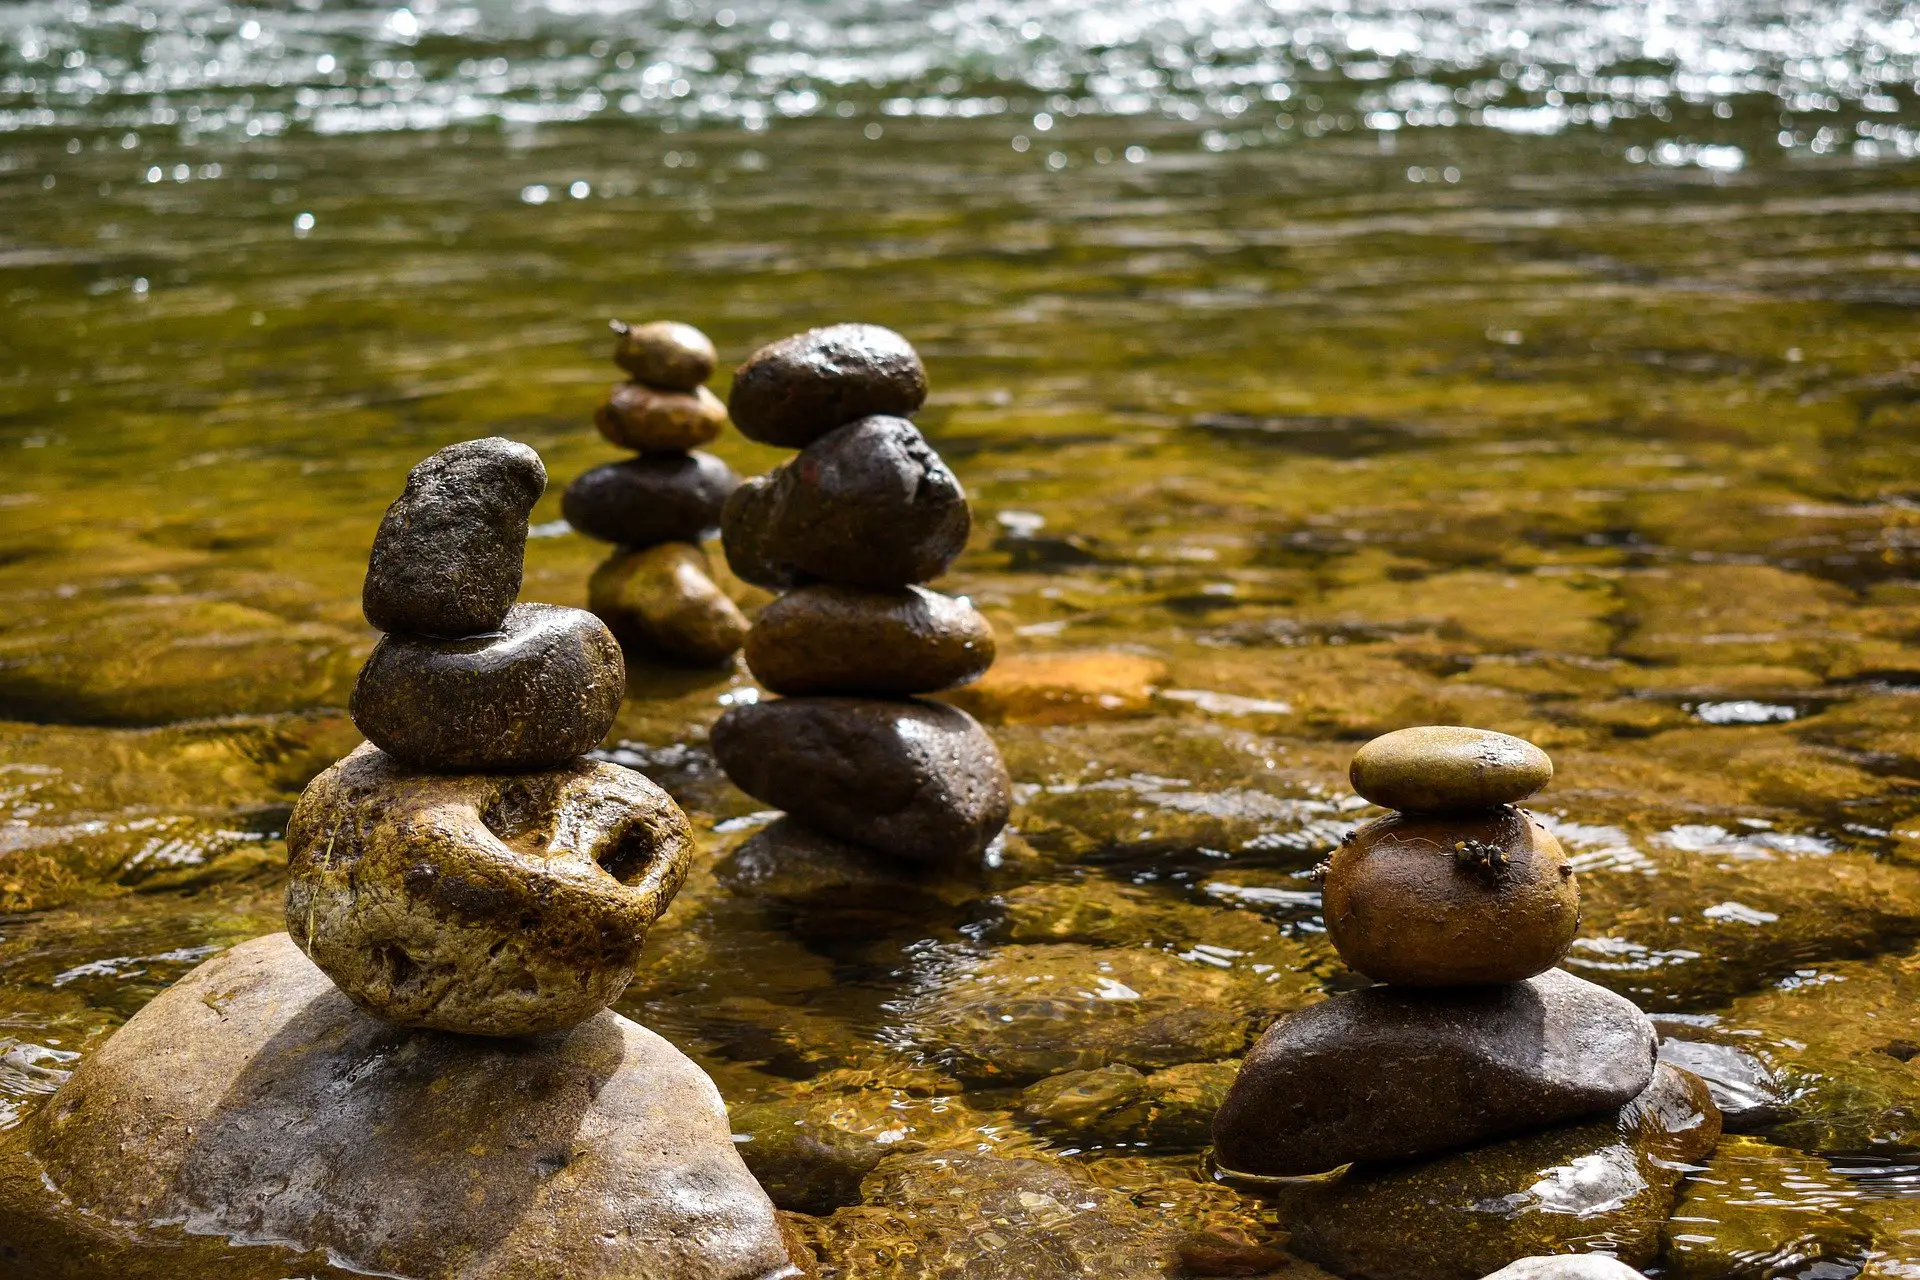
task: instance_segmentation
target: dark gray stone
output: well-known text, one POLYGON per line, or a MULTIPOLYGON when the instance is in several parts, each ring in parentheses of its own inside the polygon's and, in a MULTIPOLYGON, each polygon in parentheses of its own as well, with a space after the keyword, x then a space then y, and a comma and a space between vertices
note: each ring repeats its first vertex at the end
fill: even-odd
POLYGON ((410 471, 403 494, 388 508, 373 542, 362 598, 366 619, 384 632, 460 638, 497 631, 521 586, 528 516, 546 486, 546 472, 535 450, 498 436, 451 445, 427 457, 410 471))
POLYGON ((808 331, 764 346, 736 371, 728 402, 729 414, 743 434, 762 443, 799 449, 832 429, 859 418, 875 414, 910 415, 923 404, 927 391, 926 372, 911 344, 899 334, 877 325, 843 324, 808 331))
POLYGON ((736 472, 717 456, 697 451, 689 453, 661 452, 596 467, 581 474, 567 488, 562 499, 562 514, 573 528, 584 535, 618 545, 639 548, 670 541, 698 542, 705 532, 718 527, 726 499, 741 482, 736 472))
POLYGON ((1291 1177, 1322 1172, 1355 1161, 1394 1160, 1441 1152, 1619 1106, 1643 1090, 1653 1073, 1655 1030, 1642 1011, 1622 997, 1556 969, 1513 985, 1422 991, 1378 987, 1339 996, 1280 1019, 1257 1042, 1213 1124, 1219 1164, 1238 1173, 1291 1177))
POLYGON ((792 460, 769 473, 764 483, 743 485, 728 502, 723 517, 723 541, 735 572, 748 580, 778 586, 815 579, 857 586, 888 588, 926 581, 941 574, 965 546, 971 523, 965 493, 957 479, 908 420, 876 415, 850 423, 821 437, 792 460))
POLYGON ((937 703, 836 698, 789 698, 730 708, 712 727, 710 742, 716 758, 737 786, 751 795, 832 836, 895 856, 926 862, 978 857, 1004 826, 1010 809, 1010 784, 1006 768, 992 740, 970 715, 937 703))
POLYGON ((456 640, 390 635, 381 639, 359 675, 350 702, 351 718, 367 738, 396 759, 418 768, 448 771, 502 771, 550 767, 597 747, 610 729, 625 691, 624 661, 619 646, 605 625, 591 613, 540 603, 513 606, 496 634, 456 640))
POLYGON ((1752 1132, 1785 1119, 1790 1111, 1786 1093, 1770 1069, 1756 1057, 1732 1046, 1706 1042, 1666 1039, 1659 1044, 1658 1058, 1699 1076, 1705 1082, 1729 1132, 1752 1132))
POLYGON ((568 1031, 504 1041, 398 1028, 360 1011, 280 933, 243 943, 203 964, 140 1011, 85 1061, 28 1125, 0 1137, 0 1274, 56 1280, 219 1278, 226 1280, 350 1274, 465 1280, 566 1276, 570 1280, 771 1280, 794 1277, 771 1204, 736 1154, 720 1093, 700 1069, 659 1035, 607 1010, 568 1031))

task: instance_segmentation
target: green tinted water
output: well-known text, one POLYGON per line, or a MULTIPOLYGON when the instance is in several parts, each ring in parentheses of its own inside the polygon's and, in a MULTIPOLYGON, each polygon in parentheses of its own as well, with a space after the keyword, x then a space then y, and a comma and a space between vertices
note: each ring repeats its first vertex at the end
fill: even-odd
MULTIPOLYGON (((186 94, 21 88, 28 60, 65 68, 60 20, 13 30, 0 191, 0 1124, 17 1124, 92 1045, 211 949, 278 926, 283 816, 306 779, 357 740, 337 708, 368 644, 356 599, 369 534, 411 462, 448 441, 499 432, 539 447, 557 481, 537 512, 525 596, 576 605, 601 551, 555 523, 563 481, 612 455, 588 424, 607 383, 607 316, 691 320, 734 362, 765 340, 842 318, 890 324, 919 344, 936 388, 922 423, 974 496, 976 535, 947 583, 988 610, 1007 656, 1104 651, 1135 655, 1077 703, 979 695, 1021 787, 1004 864, 976 883, 736 894, 702 871, 669 915, 623 1008, 689 1050, 721 1083, 754 1159, 833 1273, 996 1275, 1287 1267, 1273 1209, 1207 1181, 1198 1161, 1210 1089, 1272 1013, 1353 983, 1323 942, 1307 868, 1367 811, 1345 793, 1344 762, 1360 738, 1411 722, 1467 722, 1525 734, 1554 753, 1561 773, 1544 799, 1580 869, 1587 913, 1570 968, 1633 996, 1677 1033, 1755 1050, 1806 1094, 1799 1114, 1725 1160, 1846 1204, 1819 1257, 1916 1275, 1905 1157, 1916 1148, 1912 954, 1920 929, 1920 335, 1920 212, 1904 86, 1782 82, 1642 100, 1633 117, 1536 136, 1486 127, 1417 127, 1428 75, 1296 77, 1289 99, 1227 108, 1205 75, 1132 116, 1083 70, 1062 111, 1032 60, 939 90, 942 66, 823 96, 798 119, 742 129, 805 76, 774 70, 703 115, 713 84, 552 125, 495 124, 514 102, 561 119, 594 82, 565 43, 592 21, 423 52, 418 101, 485 105, 427 131, 358 134, 377 55, 339 36, 361 94, 322 128, 287 86, 207 80, 186 94), (1022 1219, 1017 1190, 1062 1164, 1101 1187, 1069 1263, 980 1244, 968 1214, 993 1191, 1008 1238, 1055 1228, 1022 1219), (981 1158, 923 1182, 857 1181, 881 1155, 927 1143, 981 1158), (1180 1006, 1210 1009, 1173 1058, 1143 1049, 1150 1019, 1180 1006), (976 120, 887 113, 920 75, 939 102, 985 102, 976 120), (1111 980, 1142 997, 1140 1017, 1096 1019, 1085 993, 1111 980), (782 1155, 794 1118, 834 1131, 840 1157, 782 1155), (257 93, 230 129, 186 129, 182 110, 257 93), (492 49, 539 74, 510 92, 480 93, 492 49), (1009 1025, 979 983, 1027 993, 1009 1025), (1365 127, 1368 116, 1399 92, 1402 128, 1365 127)), ((717 861, 761 821, 705 755, 704 730, 745 676, 639 670, 612 749, 675 790, 717 861)), ((1764 1194, 1684 1274, 1792 1274, 1732 1259, 1764 1194)), ((1636 97, 1518 87, 1515 110, 1636 97)), ((137 19, 84 27, 82 76, 137 19)), ((317 37, 296 8, 281 53, 307 67, 317 37)), ((729 437, 717 450, 746 472, 783 456, 729 437)), ((714 29, 682 13, 661 47, 714 29)))

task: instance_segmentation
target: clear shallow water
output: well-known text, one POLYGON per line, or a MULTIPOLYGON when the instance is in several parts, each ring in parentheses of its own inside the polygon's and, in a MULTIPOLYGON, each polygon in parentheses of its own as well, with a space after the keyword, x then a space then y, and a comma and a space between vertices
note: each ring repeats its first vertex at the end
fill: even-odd
MULTIPOLYGON (((1030 1065, 1085 1038, 1070 993, 1101 980, 1262 1020, 1352 979, 1324 948, 1308 867, 1366 812, 1344 789, 1345 758, 1366 735, 1419 720, 1490 724, 1546 744, 1561 766, 1546 803, 1583 876, 1587 922, 1569 964, 1687 1029, 1764 1055, 1805 1100, 1763 1151, 1729 1149, 1730 1185, 1773 1184, 1865 1217, 1822 1247, 1843 1260, 1861 1231, 1901 1275, 1910 1187, 1911 1160, 1913 943, 1920 938, 1920 600, 1911 585, 1920 531, 1920 193, 1912 166, 1914 15, 1910 9, 1406 8, 1362 16, 1250 6, 765 9, 438 9, 276 9, 71 9, 27 4, 0 12, 0 902, 0 1124, 17 1123, 94 1043, 212 948, 277 927, 282 821, 301 784, 355 739, 336 708, 368 639, 355 601, 368 536, 408 465, 444 442, 499 431, 540 447, 556 480, 530 551, 527 597, 579 604, 599 551, 556 525, 560 483, 611 454, 587 423, 608 382, 604 318, 674 315, 707 328, 730 363, 770 338, 839 318, 892 324, 921 346, 936 388, 923 424, 975 496, 976 538, 947 585, 982 602, 1010 655, 1117 653, 1087 697, 1041 712, 1013 691, 985 701, 1021 796, 1007 864, 981 882, 820 908, 694 879, 624 1007, 696 1055, 763 1137, 802 1113, 888 1149, 907 1139, 1064 1163, 1154 1211, 1098 1219, 1123 1275, 1170 1232, 1280 1241, 1272 1210, 1204 1183, 1192 1139, 1169 1127, 1062 1129, 1022 1103, 1027 1081, 967 1073, 989 1034, 960 999, 974 975, 1064 975, 1055 1020, 1020 1026, 1030 1065)), ((763 819, 713 772, 703 733, 743 675, 640 671, 618 732, 621 758, 675 789, 717 861, 763 819)), ((954 1247, 938 1220, 981 1194, 958 1183, 914 1222, 878 1203, 807 1226, 834 1260, 954 1247)), ((744 471, 781 457, 730 437, 720 450, 744 471)), ((1193 1069, 1238 1052, 1202 1044, 1193 1069)))

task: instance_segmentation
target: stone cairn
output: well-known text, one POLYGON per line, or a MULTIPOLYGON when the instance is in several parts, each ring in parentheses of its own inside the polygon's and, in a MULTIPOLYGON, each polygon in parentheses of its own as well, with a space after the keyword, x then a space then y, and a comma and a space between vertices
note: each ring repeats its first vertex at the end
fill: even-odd
POLYGON ((1398 1160, 1461 1148, 1621 1106, 1648 1088, 1655 1069, 1655 1033, 1649 1018, 1624 998, 1555 968, 1574 939, 1580 905, 1574 873, 1554 835, 1532 814, 1516 805, 1552 779, 1547 753, 1523 739, 1479 729, 1437 726, 1401 730, 1366 743, 1353 758, 1349 777, 1358 795, 1394 811, 1351 834, 1324 865, 1324 916, 1330 940, 1348 966, 1384 985, 1340 995, 1279 1019, 1250 1052, 1213 1126, 1216 1160, 1229 1173, 1279 1178, 1322 1173, 1355 1161, 1398 1160))
POLYGON ((740 480, 724 461, 697 448, 717 438, 727 424, 727 409, 706 386, 718 359, 712 342, 693 326, 662 320, 632 327, 615 320, 615 362, 632 377, 614 388, 595 416, 595 424, 608 442, 639 454, 632 459, 598 466, 580 475, 563 494, 563 516, 577 531, 620 548, 596 569, 589 582, 589 606, 626 646, 670 661, 707 665, 723 662, 739 649, 749 627, 746 618, 713 579, 701 538, 718 525, 723 505, 740 480))
POLYGON ((517 604, 529 513, 547 484, 541 459, 525 445, 494 437, 449 446, 416 465, 375 536, 363 594, 364 613, 384 634, 360 674, 349 704, 354 722, 369 741, 313 780, 288 822, 290 878, 285 917, 294 942, 361 1008, 397 1024, 483 1035, 523 1035, 576 1025, 615 1001, 630 980, 648 929, 678 890, 692 858, 691 828, 672 799, 636 772, 580 758, 609 733, 625 689, 623 654, 605 625, 589 612, 541 604, 517 604))
POLYGON ((762 348, 736 372, 728 406, 736 426, 752 440, 800 451, 795 459, 743 484, 727 501, 722 521, 723 549, 734 572, 744 580, 784 594, 761 611, 745 641, 747 665, 762 685, 782 698, 731 707, 711 729, 713 753, 736 786, 789 815, 762 837, 797 839, 822 836, 906 860, 948 864, 979 858, 1004 827, 1010 808, 1009 777, 995 745, 978 723, 956 707, 915 697, 977 679, 995 656, 991 626, 970 602, 919 586, 942 573, 965 546, 971 518, 962 486, 908 418, 926 399, 927 381, 920 359, 904 337, 874 325, 842 324, 797 335, 762 348))

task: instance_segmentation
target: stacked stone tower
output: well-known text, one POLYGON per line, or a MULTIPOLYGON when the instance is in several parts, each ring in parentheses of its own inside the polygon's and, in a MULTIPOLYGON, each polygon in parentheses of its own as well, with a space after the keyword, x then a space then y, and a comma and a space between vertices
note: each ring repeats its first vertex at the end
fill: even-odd
POLYGON ((648 930, 679 889, 692 853, 686 818, 664 792, 634 772, 580 758, 609 732, 625 689, 623 654, 607 628, 589 612, 541 604, 517 604, 529 512, 545 488, 546 472, 535 451, 495 437, 449 446, 415 466, 376 534, 363 594, 364 614, 384 634, 359 675, 349 710, 368 742, 314 779, 289 821, 290 880, 285 915, 292 938, 356 1005, 400 1025, 484 1035, 520 1035, 577 1025, 615 1000, 630 980, 648 930))
POLYGON ((1620 1106, 1647 1088, 1654 1075, 1655 1033, 1650 1021, 1630 1001, 1556 968, 1574 940, 1580 908, 1574 873, 1556 839, 1536 816, 1516 805, 1552 779, 1552 762, 1537 746, 1506 734, 1436 725, 1399 731, 1368 742, 1353 758, 1349 776, 1357 794, 1394 811, 1354 832, 1325 863, 1323 905, 1329 938, 1348 966, 1383 985, 1335 997, 1280 1019, 1250 1052, 1214 1124, 1216 1158, 1230 1172, 1267 1176, 1318 1174, 1351 1162, 1401 1159, 1458 1148, 1620 1106))
POLYGON ((990 625, 971 603, 920 586, 943 572, 965 545, 971 521, 964 490, 910 420, 928 390, 924 367, 904 337, 878 326, 847 324, 814 330, 764 347, 736 372, 728 406, 741 433, 764 443, 800 450, 796 458, 741 486, 726 504, 722 525, 725 555, 741 579, 784 593, 761 612, 746 641, 746 661, 759 682, 782 698, 733 707, 714 725, 710 742, 721 765, 742 790, 782 810, 799 827, 895 857, 929 863, 977 859, 1003 828, 1011 805, 1007 770, 988 734, 964 711, 916 696, 963 684, 985 672, 995 653, 990 625))
POLYGON ((735 604, 714 582, 700 538, 717 526, 723 505, 740 480, 724 461, 697 448, 717 438, 727 422, 726 408, 705 385, 716 367, 716 350, 705 335, 689 325, 662 320, 633 327, 614 320, 615 360, 631 377, 615 387, 595 416, 596 427, 611 444, 637 452, 638 457, 596 467, 580 475, 564 492, 563 515, 577 531, 620 548, 593 573, 588 603, 625 644, 644 654, 692 664, 719 664, 738 650, 749 625, 735 604))

